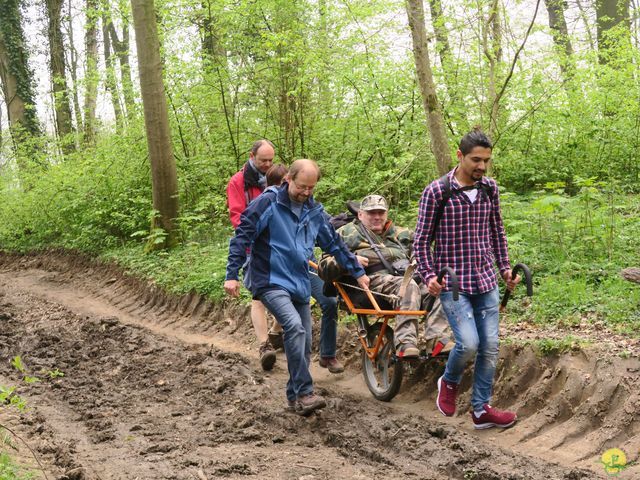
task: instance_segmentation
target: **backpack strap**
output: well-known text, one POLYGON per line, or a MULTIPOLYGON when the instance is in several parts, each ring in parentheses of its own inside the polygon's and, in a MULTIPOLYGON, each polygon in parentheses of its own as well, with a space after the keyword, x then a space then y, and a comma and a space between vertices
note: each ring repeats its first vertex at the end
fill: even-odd
POLYGON ((442 185, 442 198, 440 204, 439 204, 434 217, 434 222, 433 229, 430 236, 431 243, 435 241, 435 234, 438 228, 440 222, 444 213, 446 205, 453 194, 453 192, 451 188, 450 181, 448 174, 444 174, 439 180, 442 185))
POLYGON ((356 224, 356 229, 359 230, 369 243, 371 247, 379 258, 381 263, 388 272, 393 275, 395 272, 394 268, 384 256, 381 251, 378 245, 371 236, 368 231, 366 227, 360 223, 356 224))
POLYGON ((482 182, 469 186, 463 187, 459 189, 453 190, 450 183, 449 174, 447 173, 438 180, 442 185, 442 198, 434 217, 434 225, 431 234, 431 243, 435 241, 435 235, 443 215, 447 203, 454 194, 468 190, 477 189, 484 191, 490 202, 493 202, 493 190, 491 186, 482 182))

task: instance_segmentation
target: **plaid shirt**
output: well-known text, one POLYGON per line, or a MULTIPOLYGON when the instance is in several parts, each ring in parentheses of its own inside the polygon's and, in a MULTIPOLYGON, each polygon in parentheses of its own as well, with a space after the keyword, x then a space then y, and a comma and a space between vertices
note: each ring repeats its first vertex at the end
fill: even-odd
POLYGON ((454 169, 448 173, 453 194, 446 205, 435 236, 435 249, 432 253, 431 246, 435 216, 441 202, 444 186, 438 179, 425 188, 421 198, 414 242, 414 251, 418 266, 418 271, 427 284, 443 267, 448 265, 455 271, 458 277, 460 291, 470 294, 480 294, 493 290, 497 285, 497 277, 494 265, 494 261, 501 272, 510 269, 505 231, 500 212, 498 187, 495 181, 485 176, 480 181, 490 186, 493 198, 489 200, 487 192, 478 187, 478 196, 473 204, 463 192, 456 192, 461 186, 456 179, 454 169))

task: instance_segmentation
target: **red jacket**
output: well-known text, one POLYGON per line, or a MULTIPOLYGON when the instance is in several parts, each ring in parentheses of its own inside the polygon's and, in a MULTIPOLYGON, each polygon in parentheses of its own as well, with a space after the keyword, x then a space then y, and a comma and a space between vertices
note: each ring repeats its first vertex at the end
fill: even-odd
POLYGON ((241 170, 232 176, 227 186, 227 204, 229 211, 229 215, 232 226, 235 230, 240 223, 240 217, 250 202, 262 193, 265 188, 258 184, 251 172, 253 171, 249 170, 249 175, 245 175, 246 170, 250 168, 246 163, 241 170))

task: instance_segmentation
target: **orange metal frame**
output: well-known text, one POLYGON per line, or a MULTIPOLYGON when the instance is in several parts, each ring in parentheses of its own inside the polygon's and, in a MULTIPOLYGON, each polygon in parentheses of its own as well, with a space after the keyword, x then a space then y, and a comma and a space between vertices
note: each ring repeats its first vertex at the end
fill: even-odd
MULTIPOLYGON (((370 290, 366 288, 365 292, 374 309, 357 308, 351 300, 348 294, 341 284, 337 282, 332 282, 347 305, 351 314, 375 315, 378 318, 382 318, 382 325, 378 336, 373 347, 368 347, 365 340, 361 335, 359 338, 363 348, 371 361, 375 361, 383 341, 389 320, 398 315, 414 315, 419 317, 428 313, 424 310, 411 311, 395 310, 382 310, 370 290)), ((310 261, 308 262, 316 271, 318 267, 314 262, 310 261)))
POLYGON ((389 320, 399 314, 423 316, 426 312, 424 311, 381 310, 371 291, 367 289, 365 291, 374 309, 356 308, 346 291, 339 283, 334 282, 334 285, 346 303, 350 313, 355 314, 374 315, 378 318, 382 318, 382 325, 373 347, 368 347, 364 337, 359 336, 360 343, 369 358, 372 362, 376 359, 385 335, 389 320))

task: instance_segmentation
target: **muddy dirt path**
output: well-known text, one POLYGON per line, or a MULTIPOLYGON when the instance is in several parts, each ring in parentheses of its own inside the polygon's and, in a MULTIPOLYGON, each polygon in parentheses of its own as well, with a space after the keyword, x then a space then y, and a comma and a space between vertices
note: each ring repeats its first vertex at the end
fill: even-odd
MULTIPOLYGON (((211 306, 197 296, 173 299, 109 266, 53 254, 39 257, 0 257, 0 385, 16 385, 30 407, 24 414, 1 407, 0 422, 17 432, 36 452, 50 479, 188 479, 243 478, 312 480, 342 478, 571 479, 608 477, 599 461, 604 450, 616 447, 626 451, 629 463, 637 460, 640 449, 640 377, 637 358, 623 360, 598 350, 540 360, 529 348, 511 347, 502 349, 494 404, 517 409, 521 421, 511 430, 474 432, 465 409, 469 399, 468 385, 463 384, 459 415, 447 420, 435 411, 433 385, 443 366, 435 364, 409 375, 401 393, 390 405, 372 400, 357 368, 358 353, 349 330, 341 334, 342 353, 351 366, 344 375, 331 375, 319 367, 312 370, 319 391, 330 400, 323 413, 304 419, 283 410, 286 363, 281 353, 275 370, 267 375, 259 369, 246 310, 211 306), (41 380, 25 386, 9 360, 20 354, 29 372, 41 380), (58 369, 65 377, 47 375, 58 369)), ((13 455, 33 463, 27 449, 14 439, 13 455)), ((633 464, 620 473, 617 478, 640 478, 640 468, 633 464)))

